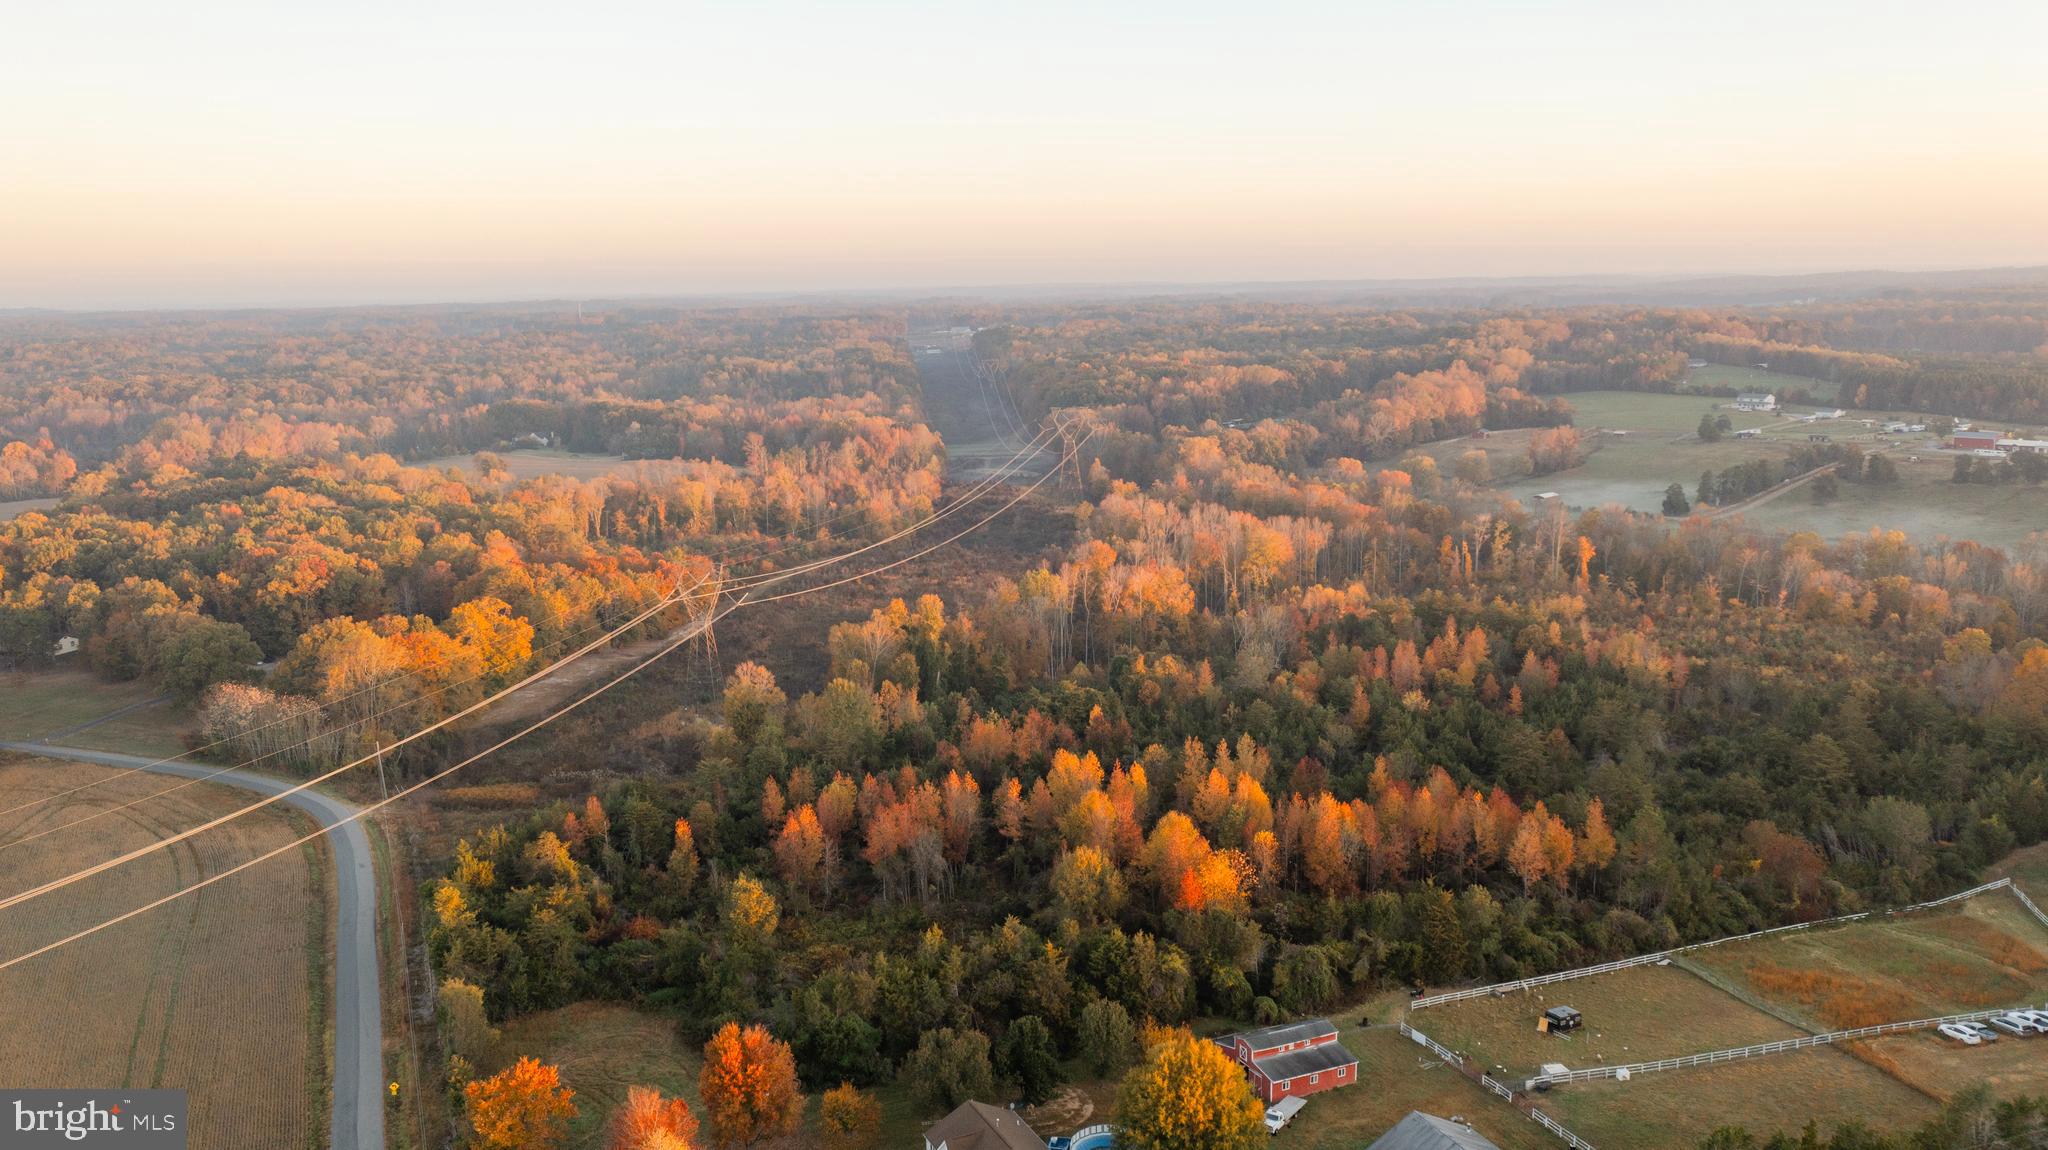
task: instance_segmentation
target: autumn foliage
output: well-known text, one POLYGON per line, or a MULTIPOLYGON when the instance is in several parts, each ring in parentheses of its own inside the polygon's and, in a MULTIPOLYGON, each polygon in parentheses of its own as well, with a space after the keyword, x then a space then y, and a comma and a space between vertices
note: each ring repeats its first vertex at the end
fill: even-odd
POLYGON ((801 1118, 803 1100, 798 1088, 796 1069, 789 1047, 773 1038, 765 1028, 727 1023, 706 1043, 698 1088, 717 1147, 743 1147, 769 1137, 793 1133, 801 1118))
POLYGON ((1117 1144, 1141 1150, 1252 1150, 1264 1143, 1263 1108, 1254 1096, 1243 1070, 1217 1044, 1197 1038, 1183 1029, 1152 1033, 1144 1060, 1126 1075, 1116 1099, 1117 1144))
POLYGON ((606 1150, 695 1150, 698 1122, 682 1098, 666 1099, 654 1088, 637 1085, 629 1088, 626 1099, 611 1119, 606 1135, 606 1150))
POLYGON ((468 1121, 478 1150, 539 1150, 560 1145, 567 1133, 567 1122, 577 1114, 572 1091, 561 1085, 558 1068, 523 1056, 509 1068, 492 1077, 469 1083, 464 1090, 468 1121))

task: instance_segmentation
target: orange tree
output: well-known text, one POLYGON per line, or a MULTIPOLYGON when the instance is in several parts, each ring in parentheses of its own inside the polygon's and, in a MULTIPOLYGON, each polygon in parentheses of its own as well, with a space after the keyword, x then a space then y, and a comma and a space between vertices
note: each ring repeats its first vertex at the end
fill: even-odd
POLYGON ((1120 1087, 1116 1106, 1117 1144, 1134 1150, 1253 1150, 1264 1142, 1263 1113, 1241 1068, 1213 1043, 1198 1039, 1184 1029, 1161 1032, 1148 1050, 1145 1060, 1128 1074, 1120 1087))
POLYGON ((705 1046, 700 1081, 700 1096, 717 1143, 720 1147, 745 1146, 763 1138, 794 1133, 800 1123, 803 1101, 798 1089, 794 1059, 789 1046, 773 1038, 764 1027, 726 1023, 705 1046))
POLYGON ((493 1077, 469 1083, 464 1089, 468 1118, 474 1133, 473 1145, 484 1150, 538 1150, 559 1145, 566 1135, 567 1122, 577 1114, 572 1091, 561 1085, 557 1068, 523 1056, 511 1067, 493 1077))

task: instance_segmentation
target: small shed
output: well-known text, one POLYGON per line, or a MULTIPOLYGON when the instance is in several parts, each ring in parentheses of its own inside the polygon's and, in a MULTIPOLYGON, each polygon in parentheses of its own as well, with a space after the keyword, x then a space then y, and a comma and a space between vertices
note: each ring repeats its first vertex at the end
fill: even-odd
POLYGON ((1550 1032, 1564 1032, 1576 1029, 1584 1023, 1580 1012, 1568 1006, 1560 1005, 1551 1007, 1545 1010, 1542 1017, 1550 1032))

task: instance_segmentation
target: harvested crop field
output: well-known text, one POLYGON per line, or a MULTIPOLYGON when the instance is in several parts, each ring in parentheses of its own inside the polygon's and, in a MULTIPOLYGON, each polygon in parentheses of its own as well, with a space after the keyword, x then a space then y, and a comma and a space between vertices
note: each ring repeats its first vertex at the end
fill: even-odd
MULTIPOLYGON (((0 974, 0 1050, 5 1050, 8 1084, 19 1087, 163 1087, 187 1089, 193 1146, 311 1146, 325 1143, 325 962, 327 907, 323 853, 311 845, 0 974)), ((234 809, 246 801, 240 792, 199 783, 62 831, 56 828, 162 791, 180 780, 81 764, 0 756, 0 807, 17 807, 76 787, 93 787, 0 817, 0 891, 12 894, 234 809)), ((0 956, 13 957, 290 841, 312 825, 298 814, 272 808, 15 909, 0 920, 0 956)))
POLYGON ((1811 1117, 1824 1133, 1836 1125, 1855 1119, 1879 1129, 1896 1129, 1926 1120, 1937 1108, 1931 1099, 1842 1050, 1822 1047, 1706 1067, 1641 1075, 1627 1082, 1606 1081, 1562 1087, 1538 1098, 1541 1107, 1596 1147, 1691 1147, 1721 1125, 1742 1125, 1759 1136, 1784 1128, 1796 1132, 1811 1117))
POLYGON ((1742 990, 1793 1014, 1819 1030, 1841 1029, 2040 1001, 2048 997, 2048 933, 2009 893, 1995 890, 1951 908, 1893 918, 1866 920, 1839 927, 1793 933, 1697 952, 1690 959, 1720 974, 1742 990))
POLYGON ((1799 1036, 1799 1029, 1743 1003, 1681 968, 1649 965, 1553 984, 1534 991, 1474 999, 1413 1012, 1407 1021, 1450 1048, 1475 1060, 1486 1070, 1502 1067, 1511 1078, 1527 1077, 1545 1062, 1561 1062, 1576 1069, 1649 1060, 1799 1036), (1537 1033, 1536 1020, 1547 1007, 1566 1004, 1582 1012, 1586 1025, 1566 1036, 1537 1033))

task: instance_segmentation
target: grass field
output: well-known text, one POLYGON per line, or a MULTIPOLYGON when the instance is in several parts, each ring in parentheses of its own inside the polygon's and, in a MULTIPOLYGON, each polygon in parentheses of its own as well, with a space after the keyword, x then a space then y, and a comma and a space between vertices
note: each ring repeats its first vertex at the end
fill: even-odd
POLYGON ((1952 908, 1889 919, 1868 920, 1836 928, 1781 934, 1770 938, 1696 952, 1689 959, 1720 973, 1746 992, 1802 1019, 1815 1029, 1832 1030, 2048 1000, 2048 934, 2007 892, 1991 892, 1952 908))
POLYGON ((1627 1082, 1605 1081, 1560 1088, 1538 1098, 1542 1108, 1596 1147, 1690 1147, 1721 1125, 1741 1125, 1759 1135, 1781 1129, 1798 1130, 1810 1117, 1826 1129, 1857 1119, 1879 1129, 1895 1129, 1926 1120, 1937 1108, 1931 1099, 1846 1052, 1824 1047, 1706 1067, 1644 1075, 1627 1082))
POLYGON ((0 501, 0 522, 8 521, 30 511, 48 510, 60 501, 55 498, 35 498, 31 499, 10 501, 0 501))
POLYGON ((1770 392, 1782 396, 1789 390, 1802 390, 1816 402, 1830 403, 1839 392, 1838 385, 1809 377, 1748 367, 1713 364, 1689 369, 1680 384, 1681 391, 1704 391, 1716 389, 1770 392))
MULTIPOLYGON (((311 846, 0 974, 0 1050, 4 1050, 8 1084, 17 1087, 172 1087, 188 1089, 193 1146, 304 1146, 325 1145, 326 1023, 315 1018, 328 943, 323 857, 311 846)), ((63 831, 56 828, 163 790, 177 780, 86 765, 7 755, 0 759, 0 794, 9 808, 92 783, 96 786, 0 817, 0 892, 16 892, 239 807, 241 794, 207 784, 194 785, 63 831), (19 846, 7 845, 39 832, 52 832, 19 846)), ((273 809, 254 814, 199 838, 11 910, 0 922, 0 954, 12 957, 157 897, 304 833, 298 814, 273 809)))
MULTIPOLYGON (((1581 1068, 1711 1051, 1815 1032, 2003 1006, 2048 1003, 2048 931, 2006 892, 1991 892, 1941 910, 1780 935, 1692 952, 1669 967, 1645 966, 1553 985, 1538 992, 1472 1000, 1416 1012, 1410 1021, 1435 1039, 1512 1081, 1550 1060, 1581 1068), (1536 1034, 1534 1020, 1546 1006, 1568 1004, 1584 1013, 1587 1025, 1567 1038, 1536 1034)), ((1557 1087, 1537 1103, 1595 1146, 1690 1145, 1721 1124, 1740 1124, 1759 1134, 1816 1118, 1823 1129, 1854 1118, 1888 1129, 1925 1120, 1938 1101, 1980 1081, 2004 1095, 2048 1092, 2048 1049, 2016 1037, 1970 1049, 1923 1031, 1867 1043, 1765 1056, 1733 1063, 1557 1087)), ((2048 887, 2048 845, 2015 853, 1998 869, 2037 889, 2048 887)), ((1415 1076, 1394 1065, 1387 1081, 1415 1076)), ((1480 1112, 1513 1113, 1496 1103, 1480 1112)))
POLYGON ((1527 1078, 1544 1062, 1559 1062, 1577 1068, 1650 1060, 1797 1036, 1801 1032, 1777 1018, 1734 1000, 1720 990, 1678 967, 1643 966, 1495 998, 1483 997, 1415 1012, 1409 1022, 1446 1046, 1479 1062, 1482 1067, 1509 1080, 1527 1078), (1582 1012, 1587 1024, 1568 1035, 1538 1034, 1535 1022, 1543 1010, 1552 1005, 1569 1005, 1582 1012))
POLYGON ((1839 497, 1829 505, 1815 505, 1808 492, 1799 491, 1743 514, 1744 521, 1771 531, 1811 530, 1829 539, 1878 527, 1900 531, 1925 542, 1942 535, 2013 549, 2031 533, 2048 530, 2048 486, 1953 484, 1953 458, 1945 454, 1926 454, 1899 449, 1890 453, 1901 474, 1896 485, 1839 484, 1839 497))
POLYGON ((1584 392, 1568 395, 1587 455, 1579 467, 1540 477, 1523 476, 1530 431, 1511 431, 1447 441, 1422 447, 1447 475, 1466 450, 1487 451, 1498 486, 1526 504, 1538 492, 1557 491, 1570 508, 1592 508, 1618 504, 1642 512, 1660 512, 1666 486, 1677 481, 1694 498, 1700 474, 1760 458, 1780 459, 1810 434, 1828 434, 1836 443, 1854 442, 1869 450, 1883 446, 1900 471, 1900 482, 1886 486, 1840 483, 1836 500, 1818 505, 1809 491, 1800 489, 1742 514, 1743 521, 1766 531, 1813 531, 1829 539, 1878 528, 1899 530, 1925 542, 1942 535, 2010 548, 2048 525, 2048 487, 1957 485, 1951 482, 1954 463, 1932 437, 1884 436, 1865 420, 1881 420, 1894 413, 1856 411, 1843 419, 1806 425, 1785 415, 1735 412, 1718 397, 1688 393, 1584 392), (1695 435, 1701 414, 1727 414, 1735 430, 1758 429, 1759 437, 1703 443, 1695 435))
POLYGON ((190 716, 167 703, 128 711, 112 718, 105 717, 157 697, 157 692, 144 682, 111 683, 100 679, 81 666, 55 670, 0 675, 0 741, 33 741, 63 733, 52 741, 74 746, 162 756, 184 751, 183 733, 190 725, 190 716), (73 729, 102 718, 106 721, 79 731, 73 729))
POLYGON ((1558 1144, 1554 1137, 1438 1060, 1425 1049, 1402 1037, 1393 1026, 1340 1027, 1340 1041, 1359 1058, 1359 1085, 1315 1095, 1289 1128, 1272 1139, 1274 1150, 1350 1150, 1368 1145, 1413 1109, 1444 1117, 1461 1116, 1505 1150, 1549 1150, 1558 1144))
MULTIPOLYGON (((519 480, 555 475, 579 479, 598 478, 633 465, 624 456, 607 454, 585 454, 554 450, 521 450, 496 453, 504 462, 508 471, 519 480)), ((474 454, 442 456, 421 461, 410 466, 441 469, 454 468, 473 474, 480 473, 474 454)))

